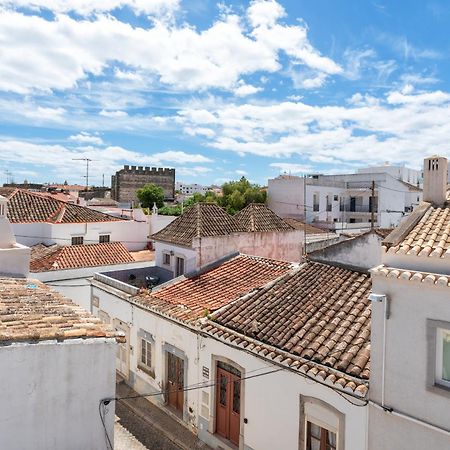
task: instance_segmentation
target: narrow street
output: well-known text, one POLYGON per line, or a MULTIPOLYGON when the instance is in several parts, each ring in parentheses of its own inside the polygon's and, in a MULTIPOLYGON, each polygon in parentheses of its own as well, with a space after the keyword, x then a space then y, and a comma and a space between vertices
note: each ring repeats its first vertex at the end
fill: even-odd
MULTIPOLYGON (((115 414, 119 417, 121 425, 128 431, 149 450, 212 450, 206 444, 201 441, 185 427, 173 418, 144 398, 140 397, 139 398, 123 400, 116 403, 116 410, 115 414)), ((136 393, 122 381, 116 385, 116 393, 119 398, 126 396, 135 395, 136 393)), ((122 450, 122 449, 116 446, 116 450, 122 450)))

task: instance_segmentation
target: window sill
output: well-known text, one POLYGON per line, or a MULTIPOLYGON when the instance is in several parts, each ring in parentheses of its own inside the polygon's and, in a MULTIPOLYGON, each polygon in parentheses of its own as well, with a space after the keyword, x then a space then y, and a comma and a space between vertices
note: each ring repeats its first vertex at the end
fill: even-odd
POLYGON ((152 378, 155 379, 155 371, 152 369, 145 366, 141 364, 138 364, 137 368, 142 371, 148 375, 152 378))

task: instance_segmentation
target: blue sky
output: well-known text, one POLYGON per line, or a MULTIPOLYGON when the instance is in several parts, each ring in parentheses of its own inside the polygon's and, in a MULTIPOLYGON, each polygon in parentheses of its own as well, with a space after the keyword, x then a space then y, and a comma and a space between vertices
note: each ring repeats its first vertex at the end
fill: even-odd
POLYGON ((0 182, 5 182, 7 169, 17 181, 65 181, 83 183, 84 165, 72 158, 92 158, 91 180, 100 185, 103 173, 109 183, 110 175, 124 164, 176 167, 178 181, 212 184, 244 176, 263 185, 267 179, 285 171, 297 174, 316 172, 339 173, 387 161, 419 168, 423 157, 436 153, 450 157, 450 41, 448 31, 450 8, 449 1, 371 1, 295 0, 289 1, 119 0, 0 0, 0 43, 2 54, 0 77, 0 182))

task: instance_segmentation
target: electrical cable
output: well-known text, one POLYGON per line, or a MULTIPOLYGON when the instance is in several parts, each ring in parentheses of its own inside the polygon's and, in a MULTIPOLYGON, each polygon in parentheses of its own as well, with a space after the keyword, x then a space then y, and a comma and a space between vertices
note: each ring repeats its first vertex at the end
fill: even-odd
POLYGON ((114 450, 113 446, 109 437, 105 422, 106 408, 106 407, 109 403, 110 402, 106 403, 103 399, 99 404, 99 413, 105 435, 105 439, 110 450, 114 450), (104 412, 102 416, 102 406, 104 412))

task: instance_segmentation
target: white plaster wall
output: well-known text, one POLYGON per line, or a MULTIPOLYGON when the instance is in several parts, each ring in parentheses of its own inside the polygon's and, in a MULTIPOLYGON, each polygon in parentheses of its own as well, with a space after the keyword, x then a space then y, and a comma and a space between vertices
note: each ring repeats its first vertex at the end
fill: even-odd
POLYGON ((382 239, 377 233, 369 233, 353 239, 346 240, 308 255, 312 260, 322 262, 334 262, 346 265, 367 269, 377 266, 381 263, 381 243, 382 239))
POLYGON ((267 204, 269 208, 281 217, 289 217, 300 218, 304 216, 304 210, 303 206, 304 202, 304 182, 303 178, 295 176, 284 176, 268 180, 267 204))
POLYGON ((31 277, 41 281, 49 285, 54 289, 72 300, 87 311, 91 311, 91 288, 90 279, 94 274, 116 270, 136 269, 146 267, 154 266, 154 262, 137 262, 133 263, 104 266, 89 267, 77 269, 42 272, 31 273, 31 277))
MULTIPOLYGON (((427 371, 433 363, 433 358, 429 358, 427 340, 427 319, 450 321, 450 288, 427 283, 421 283, 372 275, 374 293, 387 295, 390 301, 390 316, 386 324, 385 404, 398 412, 404 413, 437 426, 448 429, 449 425, 450 396, 447 391, 427 383, 427 371)), ((420 425, 405 425, 403 420, 396 420, 392 415, 380 414, 371 410, 371 449, 396 447, 383 447, 383 443, 392 438, 392 442, 399 442, 403 438, 403 448, 414 450, 423 449, 422 442, 427 442, 426 448, 450 448, 450 438, 447 437, 446 446, 442 446, 442 436, 435 432, 429 433, 420 425)), ((383 325, 384 303, 372 303, 371 374, 370 398, 377 403, 381 403, 382 369, 383 325)))
POLYGON ((34 245, 38 243, 51 244, 56 243, 62 245, 70 245, 72 236, 83 236, 85 244, 99 243, 99 236, 103 234, 110 234, 110 238, 111 242, 122 242, 128 250, 140 250, 146 247, 148 232, 148 226, 146 222, 131 221, 120 221, 85 223, 57 224, 40 223, 13 223, 12 226, 18 242, 25 245, 34 245))
MULTIPOLYGON (((0 364, 3 369, 0 417, 0 448, 7 450, 55 450, 106 449, 105 433, 99 417, 99 401, 115 395, 115 373, 114 369, 116 345, 115 339, 99 339, 48 341, 35 344, 14 344, 0 348, 0 364)), ((114 413, 114 403, 110 403, 106 420, 106 426, 111 439, 113 435, 114 413)))
MULTIPOLYGON (((241 415, 249 421, 243 425, 244 441, 239 448, 250 448, 256 450, 271 450, 275 449, 292 450, 299 450, 300 402, 300 395, 311 396, 322 400, 345 414, 345 450, 366 450, 366 435, 367 407, 355 407, 330 389, 286 370, 267 375, 244 380, 242 390, 244 394, 241 415)), ((271 371, 278 367, 267 363, 263 360, 246 352, 242 349, 234 349, 212 338, 201 338, 200 368, 204 366, 210 369, 210 374, 213 375, 212 356, 224 356, 245 369, 244 376, 250 376, 271 371)), ((214 388, 201 389, 209 394, 210 414, 214 404, 214 388)))
POLYGON ((160 241, 155 241, 155 265, 171 271, 175 274, 176 262, 176 257, 181 257, 185 259, 185 273, 196 269, 197 265, 197 253, 194 249, 186 247, 178 246, 173 244, 160 241), (169 253, 173 252, 170 265, 163 264, 163 253, 169 253))
POLYGON ((15 244, 10 248, 0 248, 0 274, 5 274, 15 276, 27 276, 29 271, 30 260, 30 256, 31 252, 30 248, 19 244, 15 244))
MULTIPOLYGON (((130 325, 130 384, 140 393, 157 392, 164 388, 165 372, 165 359, 163 344, 170 344, 185 353, 188 359, 187 376, 187 385, 191 386, 201 382, 209 382, 202 375, 203 366, 209 369, 210 380, 214 379, 212 356, 219 356, 228 358, 245 369, 244 376, 272 370, 274 367, 260 359, 243 351, 234 349, 210 337, 202 337, 190 330, 167 319, 135 306, 113 294, 103 291, 94 285, 93 294, 99 297, 99 308, 109 313, 111 320, 118 318, 130 325), (154 352, 155 378, 137 368, 140 347, 136 332, 141 328, 152 334, 155 341, 154 352)), ((311 381, 306 381, 298 375, 287 371, 280 372, 243 381, 243 397, 242 416, 249 420, 242 431, 244 436, 240 449, 269 450, 277 449, 294 450, 299 449, 299 426, 300 394, 316 397, 328 403, 345 414, 345 450, 366 450, 366 433, 367 407, 355 407, 328 388, 311 381)), ((192 431, 208 435, 205 425, 209 418, 214 399, 214 386, 185 392, 185 420, 192 431), (204 391, 209 398, 207 406, 202 401, 204 391)), ((164 408, 162 396, 152 396, 149 400, 164 408)), ((222 443, 222 448, 228 448, 222 443)))

